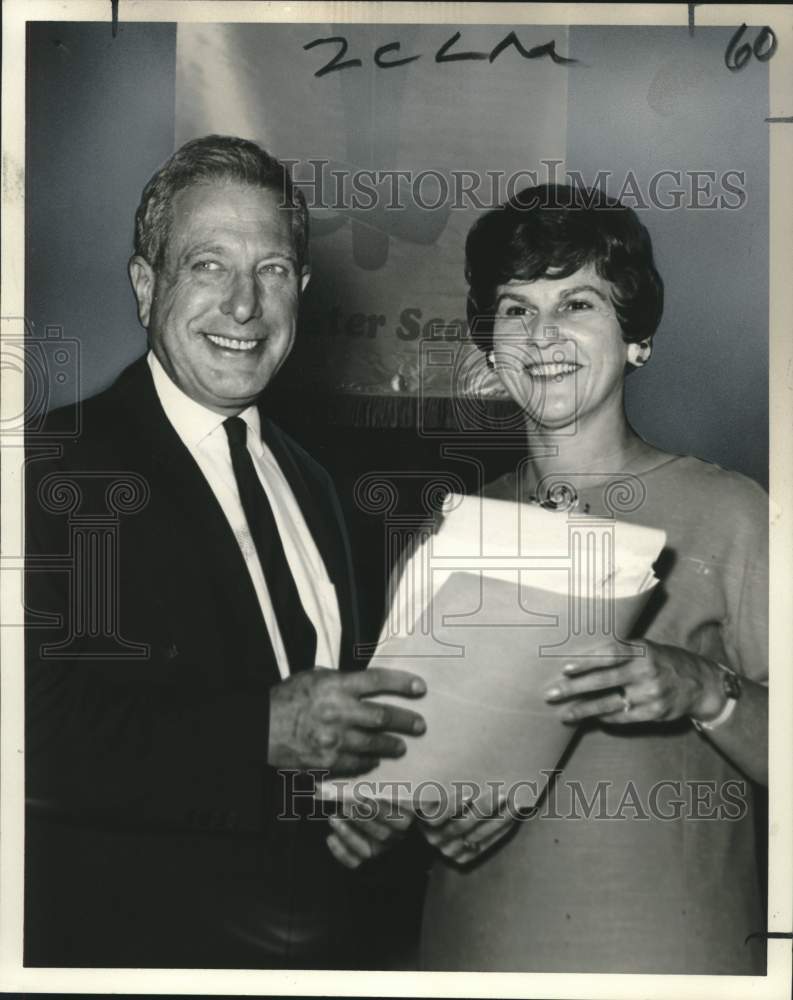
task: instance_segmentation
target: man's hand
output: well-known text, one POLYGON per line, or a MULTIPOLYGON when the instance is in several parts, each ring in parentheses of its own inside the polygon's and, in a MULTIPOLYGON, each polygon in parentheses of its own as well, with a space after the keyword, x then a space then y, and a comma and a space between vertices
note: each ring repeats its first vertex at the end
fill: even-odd
POLYGON ((420 821, 419 828, 427 842, 439 850, 445 857, 459 865, 464 865, 476 859, 509 834, 518 821, 511 807, 503 799, 494 805, 491 795, 483 794, 480 798, 464 806, 461 812, 428 817, 420 821))
POLYGON ((354 813, 330 818, 329 823, 331 830, 326 842, 331 852, 340 863, 351 869, 357 868, 361 863, 377 857, 402 838, 414 819, 414 814, 396 803, 381 801, 371 801, 371 815, 365 818, 357 817, 354 813))
POLYGON ((392 694, 415 698, 425 693, 427 687, 418 676, 399 670, 375 668, 353 673, 320 668, 295 674, 271 689, 268 761, 272 767, 323 770, 334 776, 361 774, 371 770, 382 757, 397 758, 405 752, 406 744, 393 732, 419 736, 427 729, 423 717, 411 710, 364 700, 376 694, 392 694))

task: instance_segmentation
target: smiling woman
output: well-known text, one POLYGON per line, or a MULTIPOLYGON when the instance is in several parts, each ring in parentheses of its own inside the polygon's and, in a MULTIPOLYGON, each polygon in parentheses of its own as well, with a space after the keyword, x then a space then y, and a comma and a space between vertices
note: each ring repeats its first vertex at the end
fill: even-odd
POLYGON ((577 509, 602 519, 615 516, 609 499, 621 484, 640 499, 621 519, 665 530, 667 546, 654 567, 660 580, 631 645, 613 637, 593 655, 559 663, 559 676, 544 692, 549 711, 579 727, 558 782, 551 783, 539 815, 522 823, 512 808, 482 802, 476 809, 420 827, 441 856, 431 872, 422 932, 423 967, 453 970, 755 974, 764 971, 763 949, 751 935, 764 927, 755 852, 751 781, 765 783, 767 772, 767 497, 757 484, 706 462, 665 453, 640 437, 625 418, 624 377, 648 361, 662 309, 662 289, 648 233, 633 211, 614 202, 595 208, 589 192, 551 186, 529 189, 475 224, 465 245, 469 319, 473 337, 524 415, 528 449, 518 468, 485 487, 485 495, 523 503, 546 501, 544 483, 578 483, 577 509), (737 782, 747 806, 738 817, 714 819, 689 808, 672 817, 631 814, 609 823, 609 810, 632 788, 645 797, 662 783, 701 779, 720 802, 737 782), (592 803, 599 788, 607 790, 607 809, 572 815, 562 801, 564 789, 574 786, 592 803))
POLYGON ((513 280, 498 286, 494 321, 492 362, 511 395, 538 427, 560 428, 581 420, 585 414, 591 419, 597 417, 606 431, 605 422, 619 423, 622 410, 622 381, 631 346, 625 342, 611 297, 609 283, 599 276, 592 265, 588 265, 569 277, 548 277, 528 282, 513 280))

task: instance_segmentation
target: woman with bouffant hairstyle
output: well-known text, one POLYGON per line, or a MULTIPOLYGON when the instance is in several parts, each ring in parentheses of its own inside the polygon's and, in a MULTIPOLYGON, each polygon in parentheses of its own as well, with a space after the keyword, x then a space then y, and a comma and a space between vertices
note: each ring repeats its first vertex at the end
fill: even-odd
POLYGON ((660 580, 632 639, 591 657, 561 661, 558 676, 545 692, 547 710, 577 728, 569 752, 534 814, 524 818, 496 805, 419 823, 438 856, 431 872, 422 930, 422 966, 438 970, 755 974, 763 973, 761 882, 757 869, 752 784, 767 781, 767 496, 755 482, 693 457, 665 453, 637 435, 625 415, 624 378, 649 362, 663 307, 663 286, 654 262, 651 238, 634 211, 596 193, 568 187, 530 187, 475 223, 465 246, 469 320, 473 339, 524 416, 528 445, 523 462, 485 488, 485 496, 559 507, 553 480, 574 484, 561 506, 605 517, 607 487, 622 480, 639 500, 619 517, 666 531, 666 545, 654 568, 660 580))

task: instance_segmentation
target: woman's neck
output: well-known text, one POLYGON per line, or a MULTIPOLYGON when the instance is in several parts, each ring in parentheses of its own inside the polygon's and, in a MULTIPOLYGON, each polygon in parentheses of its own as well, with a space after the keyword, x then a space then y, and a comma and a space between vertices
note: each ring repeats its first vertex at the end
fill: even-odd
POLYGON ((660 453, 640 437, 629 424, 623 412, 618 417, 610 419, 608 427, 590 423, 586 428, 579 426, 565 428, 559 431, 527 426, 528 449, 529 461, 525 469, 525 482, 530 493, 535 492, 537 484, 548 476, 560 476, 583 473, 608 475, 620 472, 637 462, 654 459, 660 453))

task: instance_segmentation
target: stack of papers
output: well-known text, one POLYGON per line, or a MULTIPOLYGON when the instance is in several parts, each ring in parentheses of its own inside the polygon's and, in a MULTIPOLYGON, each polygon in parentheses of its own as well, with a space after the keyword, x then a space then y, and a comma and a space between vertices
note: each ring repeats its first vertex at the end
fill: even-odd
MULTIPOLYGON (((656 581, 652 568, 666 540, 662 531, 569 511, 551 512, 531 504, 453 495, 448 498, 442 524, 406 558, 371 665, 409 670, 425 679, 428 694, 413 706, 426 718, 427 730, 421 737, 407 737, 408 751, 400 760, 385 760, 364 778, 326 781, 322 794, 342 798, 381 797, 422 808, 478 790, 504 789, 521 808, 535 804, 573 735, 573 728, 558 721, 558 709, 546 702, 543 693, 569 661, 583 662, 619 641, 628 655, 640 654, 642 646, 627 639, 656 581)), ((385 696, 378 701, 405 704, 404 700, 385 696)))

